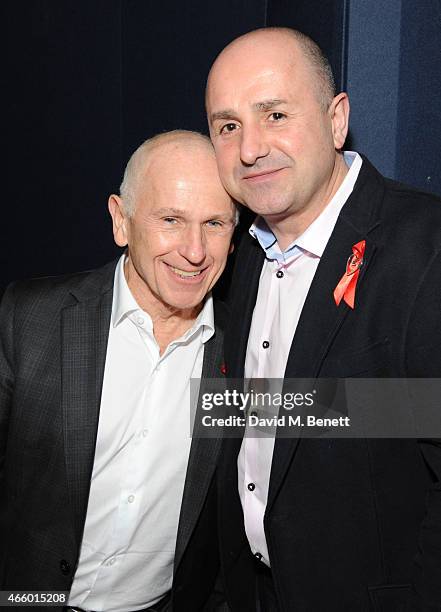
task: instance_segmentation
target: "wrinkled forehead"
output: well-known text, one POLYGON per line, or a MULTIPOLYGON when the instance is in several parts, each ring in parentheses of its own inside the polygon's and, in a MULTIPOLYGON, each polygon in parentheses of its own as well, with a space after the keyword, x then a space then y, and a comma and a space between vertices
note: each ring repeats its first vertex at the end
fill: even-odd
POLYGON ((162 149, 158 157, 152 156, 138 185, 138 203, 144 212, 166 207, 173 207, 189 211, 203 207, 210 209, 212 204, 217 210, 229 212, 232 208, 231 200, 221 183, 218 172, 214 154, 211 150, 201 147, 194 149, 190 148, 184 151, 166 150, 162 149))

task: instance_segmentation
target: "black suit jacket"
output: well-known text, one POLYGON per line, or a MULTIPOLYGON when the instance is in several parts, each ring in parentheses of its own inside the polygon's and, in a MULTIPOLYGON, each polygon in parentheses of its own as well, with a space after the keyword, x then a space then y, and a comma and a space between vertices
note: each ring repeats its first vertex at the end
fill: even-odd
MULTIPOLYGON (((0 324, 0 538, 1 545, 0 584, 1 589, 44 590, 70 590, 79 554, 87 506, 98 424, 101 392, 112 303, 115 262, 95 271, 63 277, 39 279, 9 286, 1 305, 0 324)), ((218 569, 216 529, 216 491, 212 483, 220 444, 219 440, 193 439, 191 447, 181 510, 176 549, 173 590, 173 610, 199 610, 211 591, 218 569)), ((221 368, 224 317, 223 305, 215 304, 216 333, 205 346, 202 377, 218 376, 221 368)))
MULTIPOLYGON (((371 610, 394 612, 411 609, 441 610, 441 445, 437 440, 367 439, 324 440, 278 438, 275 443, 267 507, 264 522, 275 586, 281 610, 288 612, 359 612, 371 610)), ((285 377, 441 377, 441 200, 384 179, 365 158, 355 188, 342 210, 311 285, 290 349, 285 377), (337 308, 332 294, 343 273, 355 242, 366 240, 365 257, 357 285, 355 310, 350 309, 343 301, 337 308)), ((242 578, 251 574, 250 556, 243 533, 240 502, 237 492, 237 455, 241 441, 225 441, 219 487, 231 495, 221 495, 222 554, 231 607, 242 611, 254 609, 254 592, 242 578)), ((232 313, 226 335, 226 364, 231 377, 243 377, 246 348, 264 254, 258 243, 246 234, 239 249, 233 280, 232 313)))

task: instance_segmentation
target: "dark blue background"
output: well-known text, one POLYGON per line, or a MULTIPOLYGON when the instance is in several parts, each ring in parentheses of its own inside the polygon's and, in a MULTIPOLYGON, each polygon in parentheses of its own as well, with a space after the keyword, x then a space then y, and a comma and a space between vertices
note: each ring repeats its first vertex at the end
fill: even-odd
POLYGON ((296 26, 316 39, 331 59, 339 87, 348 90, 352 103, 350 146, 367 154, 384 174, 424 189, 441 193, 441 0, 224 0, 220 2, 167 0, 8 0, 2 4, 4 31, 9 55, 2 90, 7 103, 5 117, 6 188, 3 192, 2 265, 1 287, 13 279, 37 275, 63 273, 96 267, 119 253, 113 243, 107 207, 107 195, 118 188, 125 163, 133 150, 145 139, 157 132, 178 127, 207 131, 203 104, 205 80, 211 63, 224 45, 241 33, 266 25, 296 26))

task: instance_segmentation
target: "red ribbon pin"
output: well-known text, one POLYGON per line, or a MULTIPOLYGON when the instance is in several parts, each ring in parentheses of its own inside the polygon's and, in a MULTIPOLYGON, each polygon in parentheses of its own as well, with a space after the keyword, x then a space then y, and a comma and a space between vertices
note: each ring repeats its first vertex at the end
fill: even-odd
POLYGON ((356 286, 361 267, 363 263, 363 259, 365 250, 365 239, 353 245, 352 249, 353 253, 348 259, 345 273, 337 285, 334 291, 334 299, 338 307, 342 299, 353 309, 355 301, 355 294, 356 286))

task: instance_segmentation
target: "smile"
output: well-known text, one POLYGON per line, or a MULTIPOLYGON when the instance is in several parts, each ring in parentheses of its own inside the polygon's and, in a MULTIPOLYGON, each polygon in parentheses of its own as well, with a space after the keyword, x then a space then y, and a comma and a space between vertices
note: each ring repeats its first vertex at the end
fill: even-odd
POLYGON ((271 179, 277 175, 285 169, 280 167, 280 169, 270 170, 248 175, 243 177, 243 179, 249 182, 258 182, 267 180, 271 179))
POLYGON ((187 278, 188 277, 192 277, 197 276, 201 274, 202 270, 194 271, 193 272, 182 270, 181 269, 170 266, 172 271, 179 276, 187 278))
POLYGON ((198 284, 203 281, 209 268, 209 266, 199 270, 192 271, 184 270, 166 263, 167 262, 163 262, 172 278, 176 281, 185 284, 198 284))

